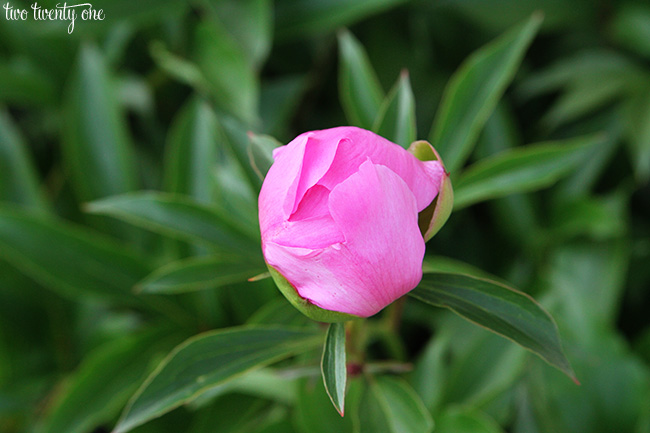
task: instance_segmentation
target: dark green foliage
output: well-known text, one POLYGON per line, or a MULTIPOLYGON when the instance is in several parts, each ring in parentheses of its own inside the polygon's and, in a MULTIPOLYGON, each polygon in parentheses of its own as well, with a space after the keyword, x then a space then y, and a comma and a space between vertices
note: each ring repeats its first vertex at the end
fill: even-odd
MULTIPOLYGON (((117 430, 141 433, 274 432, 431 432, 533 433, 650 433, 650 51, 650 7, 641 1, 479 0, 421 1, 395 0, 95 0, 92 8, 105 10, 104 21, 77 21, 71 35, 65 22, 7 21, 0 13, 0 432, 86 433, 117 430), (268 278, 259 243, 257 196, 274 147, 305 131, 347 124, 369 128, 406 147, 416 138, 433 141, 447 166, 457 198, 451 219, 427 245, 424 280, 413 296, 443 309, 406 297, 369 320, 333 325, 324 359, 325 330, 293 309, 268 278), (516 344, 459 318, 454 312, 518 343, 578 379, 581 386, 516 344), (345 418, 333 408, 326 392, 341 409, 345 398, 345 418)), ((12 6, 29 9, 31 2, 14 0, 12 6)), ((43 0, 38 4, 51 9, 57 2, 43 0)))

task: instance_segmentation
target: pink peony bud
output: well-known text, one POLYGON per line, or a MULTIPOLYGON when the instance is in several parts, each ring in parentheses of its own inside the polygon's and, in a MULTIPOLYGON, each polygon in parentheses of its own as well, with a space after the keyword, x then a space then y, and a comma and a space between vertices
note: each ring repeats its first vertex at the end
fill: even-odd
POLYGON ((302 134, 285 146, 275 149, 274 162, 265 178, 259 198, 259 214, 263 253, 272 275, 282 292, 298 309, 315 320, 331 322, 373 315, 414 288, 421 279, 425 243, 445 222, 451 210, 452 194, 448 175, 432 147, 426 142, 414 142, 409 151, 369 131, 354 127, 339 127, 302 134))

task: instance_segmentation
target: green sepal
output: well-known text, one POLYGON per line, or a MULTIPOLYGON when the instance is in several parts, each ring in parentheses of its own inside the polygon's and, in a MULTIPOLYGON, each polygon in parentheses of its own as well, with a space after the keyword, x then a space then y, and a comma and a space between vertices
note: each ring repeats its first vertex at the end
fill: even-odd
MULTIPOLYGON (((425 242, 429 240, 437 233, 447 220, 451 213, 453 208, 453 191, 449 173, 445 170, 445 177, 443 181, 438 194, 429 206, 419 213, 418 220, 419 227, 425 242)), ((409 146, 408 151, 421 161, 427 161, 436 160, 440 162, 444 168, 444 164, 435 149, 426 141, 420 140, 414 142, 409 146)))
POLYGON ((320 322, 332 323, 343 322, 360 318, 361 317, 349 314, 330 310, 323 309, 313 304, 300 296, 295 288, 280 273, 267 263, 268 268, 272 278, 280 291, 295 308, 308 317, 313 320, 320 322))

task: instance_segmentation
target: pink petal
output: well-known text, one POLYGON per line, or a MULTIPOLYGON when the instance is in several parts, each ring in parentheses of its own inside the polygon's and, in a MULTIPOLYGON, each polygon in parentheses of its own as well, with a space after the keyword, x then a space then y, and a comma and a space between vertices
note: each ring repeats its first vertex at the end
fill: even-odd
POLYGON ((417 224, 417 208, 415 198, 407 184, 389 168, 366 160, 357 171, 332 190, 329 197, 329 208, 333 219, 345 238, 344 242, 318 249, 285 246, 272 241, 265 242, 264 251, 267 261, 295 286, 301 297, 309 300, 321 308, 366 317, 374 314, 415 287, 420 280, 422 274, 421 265, 424 254, 424 243, 417 224))
POLYGON ((418 211, 422 210, 428 206, 436 196, 444 176, 444 169, 439 161, 420 161, 401 147, 380 136, 364 129, 353 127, 340 127, 314 132, 319 139, 325 142, 338 140, 338 144, 335 157, 328 171, 317 183, 331 189, 357 171, 366 158, 370 158, 374 163, 387 166, 404 180, 416 198, 418 211))
POLYGON ((291 215, 288 221, 298 221, 310 218, 325 216, 329 216, 329 209, 328 202, 330 190, 323 186, 319 185, 313 185, 304 195, 296 212, 291 215))
POLYGON ((267 233, 266 240, 281 246, 316 249, 324 248, 344 241, 344 237, 334 220, 328 215, 293 222, 289 221, 275 227, 271 232, 267 233))
POLYGON ((266 177, 260 193, 259 205, 260 209, 260 225, 262 232, 288 219, 296 212, 301 201, 309 189, 313 187, 329 168, 336 152, 338 141, 324 141, 316 137, 316 132, 312 131, 300 135, 285 146, 274 150, 274 156, 275 160, 266 177), (277 205, 277 200, 282 200, 282 206, 277 205))
POLYGON ((295 177, 289 189, 283 205, 283 209, 285 218, 289 218, 297 209, 306 192, 318 182, 328 170, 334 158, 337 149, 338 141, 325 141, 314 137, 314 133, 306 133, 307 139, 302 154, 302 163, 299 175, 295 177))

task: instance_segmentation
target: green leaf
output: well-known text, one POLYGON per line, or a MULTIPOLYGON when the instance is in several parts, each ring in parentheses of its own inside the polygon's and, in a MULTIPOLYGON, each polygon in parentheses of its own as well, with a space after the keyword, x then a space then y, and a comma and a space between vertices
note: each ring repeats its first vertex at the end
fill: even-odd
POLYGON ((194 257, 170 263, 158 269, 141 281, 136 287, 141 293, 173 294, 200 290, 213 289, 230 284, 244 281, 262 272, 266 269, 263 263, 255 263, 246 258, 231 255, 225 256, 194 257))
POLYGON ((252 187, 258 191, 262 184, 262 182, 251 165, 249 153, 250 142, 249 131, 251 129, 239 120, 231 116, 220 115, 220 119, 224 134, 220 144, 223 148, 228 150, 229 154, 235 157, 240 166, 244 171, 252 187))
POLYGON ((362 46, 349 31, 341 31, 338 36, 340 62, 339 73, 339 97, 349 122, 356 126, 367 129, 371 129, 380 111, 382 102, 385 96, 382 88, 362 46))
POLYGON ((213 199, 212 175, 218 160, 218 151, 217 147, 220 131, 216 115, 208 103, 200 98, 194 97, 183 107, 171 126, 166 146, 165 165, 165 190, 175 193, 186 194, 203 203, 208 203, 213 199))
POLYGON ((551 234, 559 235, 562 239, 586 235, 595 239, 619 238, 625 235, 628 218, 627 213, 629 206, 629 197, 627 191, 620 190, 610 195, 603 197, 590 196, 584 197, 578 197, 572 200, 558 201, 553 208, 549 218, 551 234))
POLYGON ((145 382, 129 403, 113 433, 124 433, 179 406, 189 402, 212 387, 239 376, 249 370, 256 369, 290 356, 310 349, 320 343, 322 337, 319 333, 279 328, 244 327, 208 332, 191 338, 174 349, 145 382))
POLYGON ((616 14, 610 22, 610 32, 612 36, 620 45, 633 51, 646 58, 650 58, 650 9, 647 5, 630 3, 631 4, 623 4, 616 9, 616 14))
POLYGON ((209 85, 202 72, 196 64, 169 51, 165 45, 159 41, 153 41, 149 47, 149 52, 152 58, 161 69, 175 79, 196 89, 202 93, 208 93, 209 85))
POLYGON ((620 302, 626 289, 630 263, 630 252, 624 240, 620 238, 619 240, 606 242, 579 242, 567 243, 548 254, 548 269, 546 277, 551 287, 551 293, 565 308, 563 312, 563 322, 579 340, 582 347, 591 346, 595 352, 599 350, 603 332, 614 328, 619 314, 620 302))
POLYGON ((103 1, 93 4, 93 9, 103 9, 106 19, 102 20, 89 20, 85 21, 78 19, 75 23, 75 29, 71 36, 77 35, 82 37, 91 34, 110 31, 117 21, 127 22, 132 25, 141 25, 153 23, 159 23, 164 17, 175 16, 183 16, 188 3, 175 0, 141 0, 136 2, 129 0, 112 0, 110 1, 103 1))
POLYGON ((0 108, 0 200, 13 202, 34 210, 45 213, 49 210, 48 204, 44 199, 35 169, 28 153, 26 144, 20 135, 19 131, 12 121, 10 116, 6 110, 0 108))
POLYGON ((519 394, 518 398, 527 397, 530 403, 522 409, 532 412, 533 416, 528 425, 516 430, 520 433, 529 433, 532 428, 541 433, 569 432, 574 433, 648 432, 638 428, 640 424, 647 427, 648 403, 650 396, 650 373, 647 365, 630 351, 628 343, 618 334, 609 329, 600 333, 596 344, 590 347, 583 347, 581 337, 577 337, 573 345, 576 349, 576 368, 585 379, 583 385, 579 387, 575 386, 555 371, 540 363, 532 363, 528 365, 529 374, 522 390, 529 396, 519 394))
POLYGON ((562 350, 557 327, 549 314, 529 296, 497 282, 461 274, 430 273, 424 275, 418 287, 411 292, 412 296, 424 302, 437 306, 448 308, 463 317, 483 327, 509 339, 534 353, 575 380, 574 373, 562 350))
POLYGON ((233 0, 208 1, 207 3, 216 14, 216 18, 229 32, 245 54, 250 64, 259 69, 271 49, 273 8, 271 0, 249 0, 245 1, 233 0))
POLYGON ((555 99, 551 107, 541 120, 541 124, 548 129, 553 129, 573 121, 583 116, 594 112, 615 99, 630 92, 636 93, 639 86, 645 85, 646 79, 645 72, 621 52, 601 48, 582 50, 571 56, 557 62, 549 67, 530 75, 517 90, 521 97, 530 98, 543 94, 560 91, 561 95, 555 99))
POLYGON ((326 391, 332 403, 338 412, 343 416, 344 414, 344 406, 346 383, 347 376, 346 363, 345 330, 345 323, 330 323, 327 334, 321 362, 321 371, 326 391))
POLYGON ((245 231, 250 238, 259 240, 258 199, 258 190, 254 189, 250 183, 246 173, 234 156, 226 155, 214 170, 211 182, 214 188, 213 206, 218 207, 222 215, 228 216, 231 223, 245 231))
POLYGON ((218 209, 221 215, 234 225, 238 226, 254 239, 258 239, 257 204, 256 195, 245 173, 241 168, 237 160, 227 152, 226 139, 219 118, 207 101, 199 98, 193 98, 179 115, 169 135, 165 172, 167 190, 192 196, 199 202, 209 204, 218 209))
POLYGON ((561 96, 556 99, 553 105, 541 119, 540 124, 548 130, 552 130, 575 121, 608 105, 625 95, 630 83, 634 80, 628 72, 604 78, 604 74, 592 74, 576 77, 574 82, 564 90, 561 96))
POLYGON ((286 377, 281 371, 271 368, 263 368, 256 370, 250 371, 243 375, 233 379, 227 382, 212 388, 199 396, 187 405, 189 408, 194 409, 202 408, 221 396, 231 397, 232 393, 239 393, 266 399, 289 405, 296 403, 298 391, 298 377, 286 377))
MULTIPOLYGON (((301 380, 298 389, 298 395, 295 404, 293 414, 293 419, 297 432, 302 433, 329 433, 333 432, 342 433, 354 433, 353 421, 354 411, 348 410, 348 415, 342 418, 332 405, 326 391, 322 380, 308 377, 301 380)), ((354 383, 350 383, 351 388, 354 383)))
POLYGON ((408 72, 405 69, 401 74, 397 82, 385 99, 382 105, 373 127, 373 131, 379 135, 388 139, 400 145, 406 149, 415 141, 417 137, 415 111, 415 102, 413 92, 410 84, 408 72))
POLYGON ((515 28, 472 54, 460 67, 450 80, 446 88, 432 128, 429 140, 440 154, 448 171, 454 172, 460 168, 471 153, 480 132, 518 68, 528 47, 535 35, 542 21, 542 14, 536 13, 524 24, 515 28))
POLYGON ((451 328, 449 326, 439 330, 429 341, 423 348, 421 353, 415 363, 409 381, 427 409, 433 412, 441 405, 445 392, 445 385, 450 369, 445 360, 449 358, 451 328))
POLYGON ((248 319, 246 323, 252 325, 279 325, 296 327, 308 325, 314 323, 301 313, 282 297, 267 303, 252 315, 248 319))
POLYGON ((249 149, 249 156, 251 165, 261 180, 263 180, 274 161, 273 158, 273 150, 282 145, 281 143, 271 136, 249 133, 250 144, 249 149))
POLYGON ((435 255, 425 255, 423 262, 423 273, 458 273, 473 276, 478 278, 497 279, 495 276, 481 269, 467 263, 458 260, 443 256, 435 255))
MULTIPOLYGON (((541 228, 539 221, 539 213, 535 207, 535 197, 521 193, 512 195, 491 201, 490 208, 494 220, 507 220, 509 224, 502 224, 499 228, 508 236, 516 242, 532 246, 536 245, 536 240, 539 239, 541 228)), ((521 145, 520 131, 518 131, 513 113, 509 105, 502 100, 489 118, 480 137, 474 157, 478 159, 486 158, 521 145)))
POLYGON ((639 183, 647 182, 650 176, 650 87, 630 98, 626 102, 625 110, 626 118, 626 132, 628 139, 628 147, 636 178, 639 183))
POLYGON ((579 87, 582 80, 588 76, 588 82, 593 83, 598 76, 603 80, 617 80, 622 76, 630 74, 629 78, 636 75, 637 68, 630 58, 622 53, 604 48, 582 50, 566 58, 560 60, 548 67, 533 73, 524 80, 517 88, 517 92, 522 99, 529 99, 567 88, 579 87))
POLYGON ((80 50, 78 61, 74 75, 69 84, 63 123, 63 157, 73 182, 73 186, 79 198, 86 201, 134 190, 137 186, 134 155, 124 116, 117 101, 117 90, 102 54, 94 45, 83 44, 80 50))
POLYGON ((38 106, 53 104, 56 100, 56 89, 51 76, 45 71, 41 69, 32 62, 22 59, 12 62, 0 61, 0 103, 6 103, 14 105, 27 106, 33 105, 38 106))
POLYGON ((370 386, 366 389, 361 401, 359 410, 360 432, 387 433, 400 433, 404 432, 415 433, 428 433, 432 431, 434 426, 433 419, 416 393, 405 381, 396 378, 383 376, 370 379, 370 386))
POLYGON ((384 11, 407 1, 405 0, 358 0, 354 1, 342 0, 285 0, 276 2, 276 21, 275 25, 278 38, 283 39, 333 31, 343 26, 349 25, 364 18, 384 11))
MULTIPOLYGON (((229 395, 220 396, 209 406, 197 411, 193 406, 189 408, 192 416, 187 420, 191 422, 189 428, 182 427, 183 433, 208 433, 212 432, 225 433, 256 433, 272 417, 273 407, 263 400, 239 393, 233 393, 229 395)), ((153 425, 143 426, 157 432, 153 425)))
POLYGON ((173 343, 165 333, 158 331, 135 336, 128 336, 106 344, 87 356, 68 382, 44 421, 43 433, 82 433, 92 431, 102 423, 110 421, 116 416, 143 379, 151 363, 151 358, 164 348, 169 349, 173 343))
POLYGON ((193 58, 210 86, 212 95, 220 106, 226 111, 248 123, 254 122, 256 116, 259 93, 259 84, 256 76, 244 53, 220 22, 213 20, 200 22, 195 28, 194 45, 194 54, 193 58))
POLYGON ((149 264, 131 250, 97 233, 59 221, 8 207, 0 207, 0 257, 38 282, 74 300, 90 296, 130 303, 137 301, 131 292, 133 286, 151 271, 149 264))
POLYGON ((444 412, 437 418, 436 433, 501 433, 505 432, 499 426, 497 422, 481 412, 464 409, 454 408, 444 412))
POLYGON ((298 110, 300 110, 302 98, 307 88, 308 80, 308 75, 285 75, 275 78, 265 79, 262 85, 260 100, 260 114, 262 121, 261 131, 275 136, 286 137, 290 128, 290 124, 293 120, 298 110))
MULTIPOLYGON (((443 332, 443 338, 447 343, 446 350, 441 354, 444 372, 436 386, 439 394, 436 409, 440 411, 454 404, 461 404, 467 407, 480 408, 488 408, 507 397, 521 376, 530 360, 529 353, 521 347, 493 333, 489 332, 458 316, 450 313, 440 316, 441 321, 436 329, 443 332)), ((437 332, 433 339, 437 338, 437 332)))
POLYGON ((243 253, 248 253, 259 248, 257 242, 246 235, 245 229, 231 224, 226 217, 218 212, 217 208, 205 206, 195 202, 184 196, 153 192, 142 191, 124 195, 111 197, 86 204, 86 208, 88 212, 112 216, 153 231, 175 238, 192 242, 201 242, 227 252, 234 250, 243 253))
POLYGON ((506 151, 478 162, 467 169, 454 184, 455 191, 454 206, 458 209, 488 199, 505 196, 510 194, 533 191, 551 185, 578 165, 589 158, 590 154, 594 152, 597 147, 604 143, 604 138, 601 134, 561 141, 535 144, 506 151))

